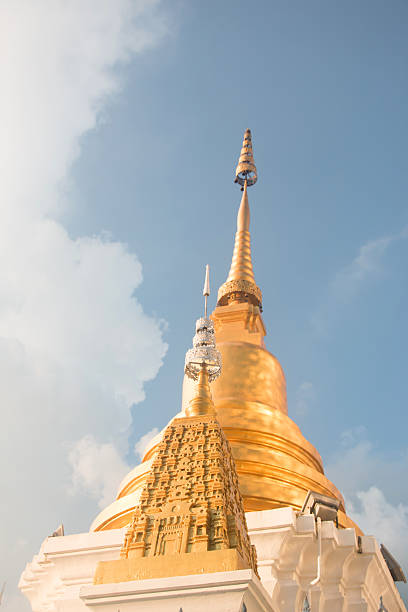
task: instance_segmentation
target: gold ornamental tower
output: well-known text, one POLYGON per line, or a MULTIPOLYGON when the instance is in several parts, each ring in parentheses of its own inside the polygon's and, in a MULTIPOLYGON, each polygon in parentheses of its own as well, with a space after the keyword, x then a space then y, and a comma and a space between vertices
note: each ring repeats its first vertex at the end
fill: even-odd
MULTIPOLYGON (((250 215, 248 188, 254 185, 258 178, 253 153, 251 131, 246 130, 234 181, 241 186, 242 195, 237 217, 237 228, 231 266, 226 282, 219 288, 217 305, 210 317, 214 323, 217 346, 222 356, 222 375, 212 384, 212 395, 219 422, 230 444, 236 467, 245 511, 256 511, 289 506, 299 511, 309 489, 340 500, 339 523, 341 527, 357 527, 346 514, 342 495, 325 476, 321 457, 312 444, 304 438, 299 428, 288 415, 285 377, 279 361, 266 347, 264 341, 266 331, 262 316, 262 292, 255 282, 250 243, 250 215)), ((97 530, 116 528, 129 523, 163 436, 162 431, 146 451, 141 464, 132 470, 120 485, 117 499, 96 518, 91 528, 97 530)), ((189 377, 185 375, 183 386, 182 414, 187 412, 195 394, 195 386, 189 377)))
POLYGON ((151 578, 158 578, 244 569, 251 569, 257 574, 256 551, 249 538, 242 498, 239 491, 238 480, 230 446, 218 422, 209 383, 219 376, 221 369, 220 355, 215 345, 213 322, 205 316, 197 321, 193 347, 186 354, 185 372, 195 383, 195 393, 184 415, 173 420, 166 428, 160 442, 126 533, 120 560, 99 562, 94 579, 95 585, 151 578))

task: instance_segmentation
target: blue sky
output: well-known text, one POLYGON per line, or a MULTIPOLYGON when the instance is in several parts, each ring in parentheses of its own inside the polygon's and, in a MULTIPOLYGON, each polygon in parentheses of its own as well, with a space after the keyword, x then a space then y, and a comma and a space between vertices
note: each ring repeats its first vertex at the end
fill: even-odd
MULTIPOLYGON (((180 1, 149 7, 151 3, 122 0, 116 4, 106 0, 96 16, 94 3, 72 3, 72 14, 83 29, 61 44, 61 83, 77 93, 65 113, 55 111, 54 86, 40 79, 29 89, 34 109, 37 94, 48 113, 42 127, 51 134, 43 145, 29 147, 41 139, 39 114, 27 110, 27 126, 16 146, 33 153, 32 201, 45 203, 36 216, 56 222, 66 244, 75 245, 73 260, 84 262, 83 283, 56 262, 58 279, 67 274, 64 315, 50 271, 44 320, 57 321, 47 342, 32 335, 38 324, 33 305, 15 325, 16 316, 0 318, 0 333, 46 355, 45 387, 60 386, 61 396, 45 394, 56 407, 77 366, 83 378, 70 401, 81 406, 83 421, 71 428, 69 409, 49 409, 44 421, 53 428, 62 424, 69 433, 59 439, 61 473, 48 476, 31 493, 37 507, 53 489, 46 516, 41 512, 15 555, 16 576, 44 538, 64 518, 69 531, 86 530, 98 510, 98 501, 112 495, 101 474, 94 489, 80 459, 91 448, 116 462, 118 473, 139 461, 132 450, 140 437, 156 427, 162 428, 180 406, 184 355, 191 342, 195 320, 201 313, 204 264, 211 264, 212 302, 229 269, 240 191, 232 182, 245 128, 251 127, 259 181, 249 192, 255 277, 263 292, 267 348, 279 358, 287 377, 289 414, 322 455, 328 475, 345 494, 357 518, 372 529, 388 535, 391 526, 408 527, 406 377, 408 289, 407 122, 408 6, 403 1, 284 2, 180 1), (60 338, 60 322, 67 316, 67 335, 60 338), (84 43, 90 32, 96 37, 92 49, 84 43), (66 500, 65 481, 73 484, 66 500)), ((32 25, 34 32, 68 23, 62 9, 52 14, 42 2, 32 25)), ((396 533, 385 543, 407 566, 406 545, 396 533)), ((31 63, 16 43, 16 54, 7 59, 25 75, 31 63)), ((4 9, 19 38, 25 31, 11 4, 4 9)), ((46 53, 37 57, 40 76, 54 74, 46 53)), ((44 249, 45 260, 59 262, 54 237, 44 249)), ((10 181, 10 211, 22 199, 10 181)), ((45 398, 43 391, 30 402, 34 414, 45 398)), ((39 432, 30 457, 49 438, 39 432)), ((27 403, 23 397, 15 410, 24 421, 27 403)), ((5 303, 15 304, 6 286, 1 287, 5 303)), ((10 257, 11 279, 18 261, 10 257)), ((27 458, 21 455, 22 473, 27 458)))
POLYGON ((406 447, 405 347, 407 343, 406 307, 407 303, 406 238, 397 236, 408 227, 406 145, 408 133, 405 109, 407 93, 406 5, 396 2, 386 8, 382 2, 307 3, 261 3, 246 16, 246 4, 238 2, 179 4, 177 12, 171 12, 172 30, 165 42, 153 51, 135 60, 125 71, 126 90, 112 106, 104 126, 86 136, 73 174, 81 203, 66 223, 73 234, 107 229, 127 243, 143 263, 144 281, 137 293, 147 311, 167 320, 169 352, 157 379, 149 385, 146 403, 138 406, 134 421, 135 434, 155 424, 164 424, 179 406, 181 367, 201 301, 202 267, 207 261, 211 263, 213 288, 224 282, 232 252, 235 217, 241 194, 231 182, 245 127, 252 127, 259 182, 250 192, 253 249, 256 278, 263 291, 268 348, 280 358, 287 376, 290 412, 294 414, 297 390, 307 380, 315 386, 314 406, 295 419, 324 455, 330 452, 342 430, 363 426, 378 448, 394 453, 406 447), (383 250, 374 246, 367 265, 355 279, 348 271, 364 246, 389 238, 392 242, 383 250))
MULTIPOLYGON (((180 391, 180 367, 201 302, 202 264, 211 263, 213 288, 223 282, 230 262, 236 212, 240 194, 231 182, 245 127, 252 127, 259 182, 250 192, 255 275, 264 292, 264 315, 268 331, 268 348, 281 359, 288 379, 289 403, 293 410, 297 388, 306 379, 316 386, 316 406, 298 420, 324 453, 332 449, 334 432, 363 425, 383 449, 403 448, 407 437, 401 423, 405 420, 404 349, 407 340, 406 307, 407 300, 406 241, 400 236, 378 255, 374 248, 372 266, 355 279, 344 279, 344 286, 333 286, 367 244, 394 237, 408 227, 406 155, 407 127, 405 112, 407 90, 406 67, 408 48, 405 35, 407 8, 401 1, 386 7, 382 2, 302 3, 261 2, 248 13, 245 2, 178 3, 178 11, 170 11, 171 32, 160 46, 135 60, 124 72, 125 90, 109 109, 106 124, 83 139, 82 152, 73 172, 79 203, 66 222, 72 235, 106 230, 127 243, 143 263, 144 281, 137 293, 145 308, 168 321, 169 352, 159 376, 148 389, 149 418, 144 427, 173 415, 180 391), (174 397, 175 406, 170 406, 167 397, 174 397)), ((142 427, 139 406, 136 427, 142 427)))

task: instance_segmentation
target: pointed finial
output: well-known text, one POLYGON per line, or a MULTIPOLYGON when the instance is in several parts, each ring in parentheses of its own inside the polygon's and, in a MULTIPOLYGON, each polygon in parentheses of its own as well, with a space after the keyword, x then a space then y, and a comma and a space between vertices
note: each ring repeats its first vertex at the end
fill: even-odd
POLYGON ((207 317, 207 304, 208 296, 210 295, 209 274, 209 265, 207 264, 206 266, 205 279, 203 291, 203 295, 205 299, 204 316, 206 319, 207 317))
POLYGON ((239 160, 236 170, 236 175, 235 182, 239 183, 243 188, 244 185, 251 186, 255 184, 257 180, 257 172, 253 157, 252 138, 250 129, 247 129, 245 132, 239 160))
POLYGON ((196 389, 196 394, 190 402, 188 407, 186 410, 186 416, 192 416, 213 415, 217 414, 215 408, 210 389, 207 365, 204 363, 201 368, 198 377, 198 381, 196 389))
POLYGON ((250 215, 247 188, 255 183, 257 179, 257 173, 253 158, 251 131, 247 129, 244 136, 244 140, 238 165, 236 171, 236 180, 242 187, 243 192, 237 219, 237 227, 232 262, 226 282, 221 286, 218 292, 218 306, 225 306, 231 301, 246 301, 262 308, 262 296, 261 291, 255 282, 252 263, 249 228, 250 222, 250 215))

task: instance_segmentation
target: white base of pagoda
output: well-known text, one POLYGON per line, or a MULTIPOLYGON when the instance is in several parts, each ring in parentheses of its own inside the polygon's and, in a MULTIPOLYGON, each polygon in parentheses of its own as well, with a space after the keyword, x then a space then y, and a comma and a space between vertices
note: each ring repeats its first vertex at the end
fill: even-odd
MULTIPOLYGON (((80 597, 88 609, 94 612, 128 612, 136 610, 140 612, 180 612, 233 612, 241 612, 245 609, 249 612, 273 612, 271 598, 251 569, 235 571, 135 581, 112 584, 87 586, 82 588, 80 592, 80 597)), ((62 607, 58 609, 64 612, 70 610, 62 607)))
POLYGON ((289 612, 301 612, 305 595, 307 595, 313 612, 378 612, 381 595, 388 612, 407 612, 374 537, 365 535, 358 540, 354 529, 337 529, 332 522, 322 522, 322 570, 320 582, 310 590, 310 583, 317 573, 317 544, 314 516, 296 516, 292 508, 246 513, 249 535, 257 550, 260 582, 247 570, 104 585, 92 585, 97 562, 119 559, 125 533, 123 529, 48 538, 44 541, 39 552, 27 566, 21 577, 19 586, 30 601, 33 612, 85 612, 90 610, 108 612, 166 610, 188 612, 227 610, 240 612, 240 602, 244 602, 248 611, 289 612), (159 583, 165 585, 162 591, 155 590, 159 583), (237 607, 227 607, 225 601, 234 606, 237 600, 237 607), (221 603, 216 607, 217 597, 221 603))

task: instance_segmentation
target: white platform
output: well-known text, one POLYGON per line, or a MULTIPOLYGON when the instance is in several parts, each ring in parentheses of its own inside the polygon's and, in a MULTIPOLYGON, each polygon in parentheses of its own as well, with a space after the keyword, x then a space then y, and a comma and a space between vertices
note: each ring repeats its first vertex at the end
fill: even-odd
MULTIPOLYGON (((29 599, 34 612, 78 612, 87 610, 121 612, 128 610, 167 610, 189 612, 200 610, 200 590, 204 593, 210 588, 215 603, 218 597, 227 598, 234 607, 240 596, 249 612, 263 610, 270 612, 301 612, 305 595, 309 597, 313 612, 378 612, 381 595, 388 612, 407 612, 374 537, 365 535, 358 539, 354 529, 337 529, 333 522, 322 523, 322 579, 312 590, 309 585, 317 573, 317 542, 314 516, 297 516, 291 507, 246 514, 250 539, 257 549, 259 573, 263 589, 255 578, 239 573, 251 570, 165 579, 93 586, 93 577, 98 561, 118 559, 124 539, 125 529, 48 538, 43 542, 40 551, 26 567, 21 577, 19 586, 29 599), (148 607, 145 588, 162 580, 169 585, 166 596, 160 595, 160 607, 148 607), (189 590, 183 592, 186 602, 178 608, 174 595, 185 584, 190 584, 189 590), (254 593, 262 594, 254 604, 254 593), (172 607, 164 607, 167 597, 172 607), (213 583, 219 579, 218 588, 213 583), (194 607, 188 607, 194 601, 194 607)), ((240 610, 239 606, 220 610, 240 610)), ((207 599, 206 612, 209 607, 207 599)))
MULTIPOLYGON (((270 597, 252 570, 238 570, 229 572, 135 581, 110 585, 98 585, 88 586, 81 589, 80 596, 87 608, 96 612, 128 612, 137 610, 139 612, 176 612, 224 612, 241 612, 245 609, 249 612, 273 612, 272 602, 270 597)), ((59 608, 65 612, 66 608, 59 608)))

